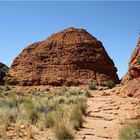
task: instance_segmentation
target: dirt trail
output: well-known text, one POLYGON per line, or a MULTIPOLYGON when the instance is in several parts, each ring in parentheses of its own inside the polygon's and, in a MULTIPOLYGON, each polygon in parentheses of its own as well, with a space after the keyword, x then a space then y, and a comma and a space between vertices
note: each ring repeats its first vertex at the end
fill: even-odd
POLYGON ((77 132, 76 137, 77 139, 96 140, 108 140, 112 139, 114 140, 118 139, 118 135, 119 131, 124 124, 126 120, 129 120, 137 118, 138 116, 137 112, 139 112, 140 110, 140 105, 138 105, 140 102, 139 100, 131 97, 122 96, 121 94, 116 94, 112 95, 112 90, 108 90, 104 91, 92 91, 92 93, 93 97, 89 98, 87 102, 87 115, 85 118, 85 122, 82 129, 79 129, 81 130, 77 132))

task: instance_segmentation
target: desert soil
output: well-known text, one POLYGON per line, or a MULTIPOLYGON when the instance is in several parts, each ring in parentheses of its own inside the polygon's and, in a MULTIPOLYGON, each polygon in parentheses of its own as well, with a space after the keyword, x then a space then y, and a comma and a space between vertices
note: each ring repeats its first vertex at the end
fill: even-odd
POLYGON ((96 140, 110 140, 110 139, 114 140, 118 139, 118 136, 119 132, 123 125, 127 124, 125 123, 131 120, 137 119, 139 116, 138 112, 140 111, 140 105, 138 105, 140 101, 138 99, 126 96, 121 94, 113 89, 112 90, 98 91, 97 90, 93 91, 92 92, 92 97, 90 98, 88 98, 87 105, 87 115, 85 118, 85 122, 83 126, 83 128, 79 129, 81 130, 76 132, 76 137, 77 139, 96 140))

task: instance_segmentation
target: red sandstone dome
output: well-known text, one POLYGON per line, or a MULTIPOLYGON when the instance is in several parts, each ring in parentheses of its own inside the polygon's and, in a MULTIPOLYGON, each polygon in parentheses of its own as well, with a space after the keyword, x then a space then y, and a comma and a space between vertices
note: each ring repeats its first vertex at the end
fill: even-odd
POLYGON ((55 85, 64 85, 62 84, 73 85, 86 84, 89 82, 94 82, 100 85, 105 85, 106 81, 112 80, 116 83, 120 82, 116 73, 118 71, 115 67, 113 62, 108 55, 103 46, 101 42, 99 41, 85 30, 76 28, 68 28, 52 35, 45 40, 40 42, 35 43, 31 45, 24 49, 20 55, 15 59, 9 71, 9 75, 7 79, 9 83, 14 84, 22 83, 25 85, 48 85, 46 84, 55 85))

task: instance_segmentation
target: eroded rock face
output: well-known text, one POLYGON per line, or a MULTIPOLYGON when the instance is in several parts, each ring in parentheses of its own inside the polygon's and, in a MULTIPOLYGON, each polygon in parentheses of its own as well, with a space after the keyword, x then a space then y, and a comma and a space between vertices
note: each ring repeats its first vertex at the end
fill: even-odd
POLYGON ((140 98, 140 77, 129 81, 123 85, 121 89, 121 93, 123 93, 130 97, 135 97, 140 98))
POLYGON ((120 82, 116 73, 118 71, 115 67, 113 62, 108 55, 103 46, 102 43, 86 31, 83 29, 69 28, 54 34, 47 38, 46 40, 39 42, 33 44, 24 49, 22 53, 15 59, 9 71, 8 82, 12 84, 23 83, 26 85, 48 85, 46 84, 55 85, 64 85, 62 84, 73 85, 86 84, 89 82, 94 82, 100 85, 104 85, 107 81, 111 79, 116 83, 120 82))
POLYGON ((9 68, 4 64, 0 62, 0 85, 4 84, 4 77, 5 77, 7 72, 9 68))
POLYGON ((129 62, 129 67, 128 71, 123 78, 122 81, 123 84, 128 82, 129 81, 134 79, 140 77, 140 38, 139 38, 136 49, 134 51, 132 54, 132 55, 129 62))
POLYGON ((123 78, 121 83, 123 84, 122 88, 121 93, 123 93, 131 97, 136 97, 140 98, 140 38, 139 38, 136 49, 134 51, 132 54, 132 55, 129 62, 129 67, 128 71, 123 78))

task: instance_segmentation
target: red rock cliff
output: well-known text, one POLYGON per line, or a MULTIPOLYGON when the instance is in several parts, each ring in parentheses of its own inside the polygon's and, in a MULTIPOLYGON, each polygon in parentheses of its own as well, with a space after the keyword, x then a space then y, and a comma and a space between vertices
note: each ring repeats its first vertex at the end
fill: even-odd
POLYGON ((127 82, 136 78, 140 77, 140 38, 139 38, 136 49, 134 51, 131 56, 129 63, 129 66, 128 71, 125 75, 122 80, 122 83, 127 83, 127 82))

